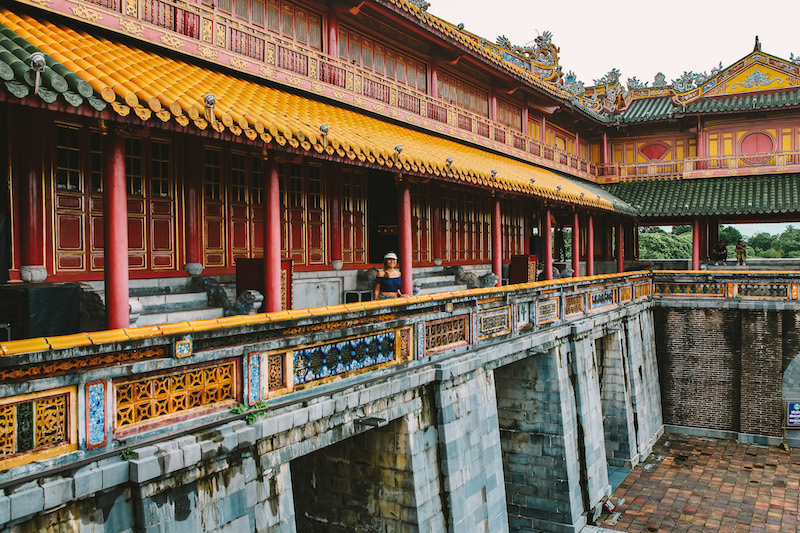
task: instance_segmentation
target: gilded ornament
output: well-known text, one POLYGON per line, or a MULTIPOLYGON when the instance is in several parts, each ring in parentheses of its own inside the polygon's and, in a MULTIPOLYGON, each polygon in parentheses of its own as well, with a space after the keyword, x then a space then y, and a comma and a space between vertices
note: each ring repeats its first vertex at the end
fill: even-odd
POLYGON ((229 61, 229 64, 233 67, 242 70, 247 70, 249 67, 249 63, 239 58, 235 57, 231 57, 229 61))
POLYGON ((51 0, 29 0, 31 3, 36 4, 42 6, 48 6, 53 3, 52 2, 51 0))
POLYGON ((216 45, 220 47, 225 47, 226 26, 217 24, 216 41, 216 45))
MULTIPOLYGON (((361 97, 356 97, 354 98, 354 102, 356 105, 363 106, 361 107, 365 106, 365 100, 361 97)), ((344 98, 344 97, 345 96, 341 97, 344 98)))
POLYGON ((127 116, 130 112, 130 108, 126 105, 113 101, 111 103, 112 107, 117 114, 121 116, 127 116))
POLYGON ((120 28, 129 34, 139 37, 143 36, 143 27, 130 21, 126 19, 121 19, 119 23, 120 28))
POLYGON ((212 59, 213 60, 217 58, 218 52, 214 49, 208 47, 202 46, 198 46, 197 50, 199 54, 208 59, 212 59))
POLYGON ((309 77, 313 79, 316 79, 317 75, 317 61, 313 59, 309 61, 309 77))
POLYGON ((339 100, 343 100, 347 98, 348 94, 341 91, 335 90, 334 89, 333 96, 339 100))
POLYGON ((276 74, 276 70, 274 68, 262 67, 259 70, 262 76, 270 78, 275 78, 276 74))
POLYGON ((291 85, 298 87, 302 87, 304 83, 305 79, 295 76, 287 76, 285 81, 291 85))
POLYGON ((269 43, 267 47, 267 51, 266 62, 270 64, 275 64, 275 48, 274 44, 270 43, 269 43))
POLYGON ((202 39, 204 42, 211 43, 212 41, 212 24, 211 20, 204 19, 202 23, 202 39))
POLYGON ((126 11, 126 15, 134 17, 137 15, 137 0, 126 0, 125 7, 126 11))
POLYGON ((323 95, 325 90, 323 85, 319 83, 315 82, 314 81, 311 85, 312 90, 315 92, 323 95))
POLYGON ((182 48, 184 46, 184 42, 176 37, 168 34, 162 34, 160 39, 162 43, 168 46, 178 49, 182 48))
POLYGON ((72 8, 73 14, 78 17, 89 21, 94 23, 101 19, 102 15, 98 12, 91 9, 86 8, 85 6, 80 5, 72 8))

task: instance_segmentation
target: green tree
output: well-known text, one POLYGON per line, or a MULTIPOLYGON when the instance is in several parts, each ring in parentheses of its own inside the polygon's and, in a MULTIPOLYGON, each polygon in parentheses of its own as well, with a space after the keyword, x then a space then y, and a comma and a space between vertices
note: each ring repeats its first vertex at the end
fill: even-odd
POLYGON ((677 225, 672 227, 672 234, 675 235, 681 235, 686 233, 690 233, 694 230, 693 229, 691 225, 677 225))
POLYGON ((683 259, 691 257, 692 247, 692 235, 690 232, 676 235, 675 233, 668 233, 663 232, 640 232, 639 239, 639 256, 641 260, 664 259, 683 259))
POLYGON ((748 240, 747 244, 753 248, 754 252, 754 257, 770 257, 772 256, 767 254, 767 251, 773 248, 773 246, 777 241, 777 237, 764 232, 751 236, 748 240))
POLYGON ((739 230, 731 226, 722 226, 720 230, 720 238, 725 241, 726 244, 729 245, 733 244, 735 248, 735 246, 738 242, 738 241, 743 239, 742 235, 739 230))

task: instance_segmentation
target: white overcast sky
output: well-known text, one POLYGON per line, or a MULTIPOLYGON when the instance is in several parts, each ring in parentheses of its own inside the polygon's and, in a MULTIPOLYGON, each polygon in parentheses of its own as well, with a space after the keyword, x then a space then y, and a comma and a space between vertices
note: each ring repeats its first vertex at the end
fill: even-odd
POLYGON ((620 69, 623 85, 630 76, 651 84, 657 72, 663 72, 668 83, 686 71, 707 72, 721 63, 726 68, 753 50, 755 35, 759 36, 763 51, 785 59, 792 53, 800 56, 800 0, 726 1, 704 0, 669 2, 650 2, 639 0, 580 0, 547 2, 531 0, 429 0, 429 13, 456 24, 463 22, 466 29, 493 42, 501 35, 508 37, 514 45, 522 46, 546 30, 553 34, 553 43, 560 48, 560 62, 564 74, 572 70, 587 86, 613 68, 620 69))
MULTIPOLYGON (((573 71, 578 79, 588 86, 614 68, 620 69, 622 83, 633 77, 651 85, 656 74, 662 71, 668 84, 686 71, 709 72, 721 62, 725 69, 751 52, 758 34, 764 52, 789 60, 791 54, 800 55, 800 0, 763 0, 759 2, 704 0, 669 2, 650 2, 639 0, 580 0, 547 2, 531 0, 429 0, 429 13, 455 24, 464 23, 466 29, 494 43, 499 35, 507 36, 515 46, 523 46, 545 31, 551 31, 553 44, 560 48, 560 62, 564 74, 573 71)), ((735 226, 746 236, 763 231, 773 234, 782 232, 786 224, 752 224, 735 226)))

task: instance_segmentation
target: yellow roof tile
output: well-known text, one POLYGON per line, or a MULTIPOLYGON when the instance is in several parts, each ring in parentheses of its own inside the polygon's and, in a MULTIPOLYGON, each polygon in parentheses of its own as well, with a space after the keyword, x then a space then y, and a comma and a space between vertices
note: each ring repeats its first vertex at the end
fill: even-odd
POLYGON ((115 330, 97 331, 88 333, 88 335, 93 344, 100 344, 118 342, 122 342, 130 339, 123 329, 113 329, 115 330))
POLYGON ((87 333, 77 333, 77 334, 57 336, 53 337, 47 337, 46 340, 52 349, 62 349, 88 345, 92 343, 87 333))
POLYGON ((208 92, 215 95, 215 129, 222 132, 226 127, 236 134, 242 134, 242 130, 269 131, 269 138, 282 145, 287 143, 322 152, 321 138, 317 133, 320 124, 327 123, 330 129, 327 140, 331 153, 362 161, 371 157, 379 164, 424 174, 432 174, 495 188, 613 211, 614 206, 574 181, 565 179, 555 172, 450 140, 441 138, 319 101, 271 88, 195 65, 99 38, 45 21, 0 10, 0 22, 16 32, 27 32, 30 43, 64 57, 78 76, 86 80, 107 102, 126 103, 126 107, 114 106, 121 113, 130 113, 130 109, 141 105, 163 113, 159 118, 169 121, 170 115, 185 114, 200 128, 207 128, 203 98, 208 92), (397 165, 393 159, 393 146, 403 144, 403 151, 397 165), (454 163, 449 169, 444 162, 452 156, 454 163), (490 176, 493 168, 497 169, 496 177, 490 176))
POLYGON ((0 347, 5 355, 10 355, 34 352, 45 351, 50 349, 50 346, 45 338, 40 337, 40 338, 27 339, 11 341, 0 343, 0 347))

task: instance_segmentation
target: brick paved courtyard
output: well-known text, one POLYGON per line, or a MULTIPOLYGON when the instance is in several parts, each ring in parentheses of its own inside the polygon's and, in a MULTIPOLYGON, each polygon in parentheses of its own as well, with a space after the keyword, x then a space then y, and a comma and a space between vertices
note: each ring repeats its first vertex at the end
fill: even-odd
POLYGON ((670 434, 661 438, 646 462, 637 466, 615 491, 611 500, 618 505, 613 513, 603 515, 597 526, 609 530, 632 532, 785 532, 797 533, 800 529, 798 518, 798 505, 800 498, 800 450, 783 451, 779 448, 670 434))

